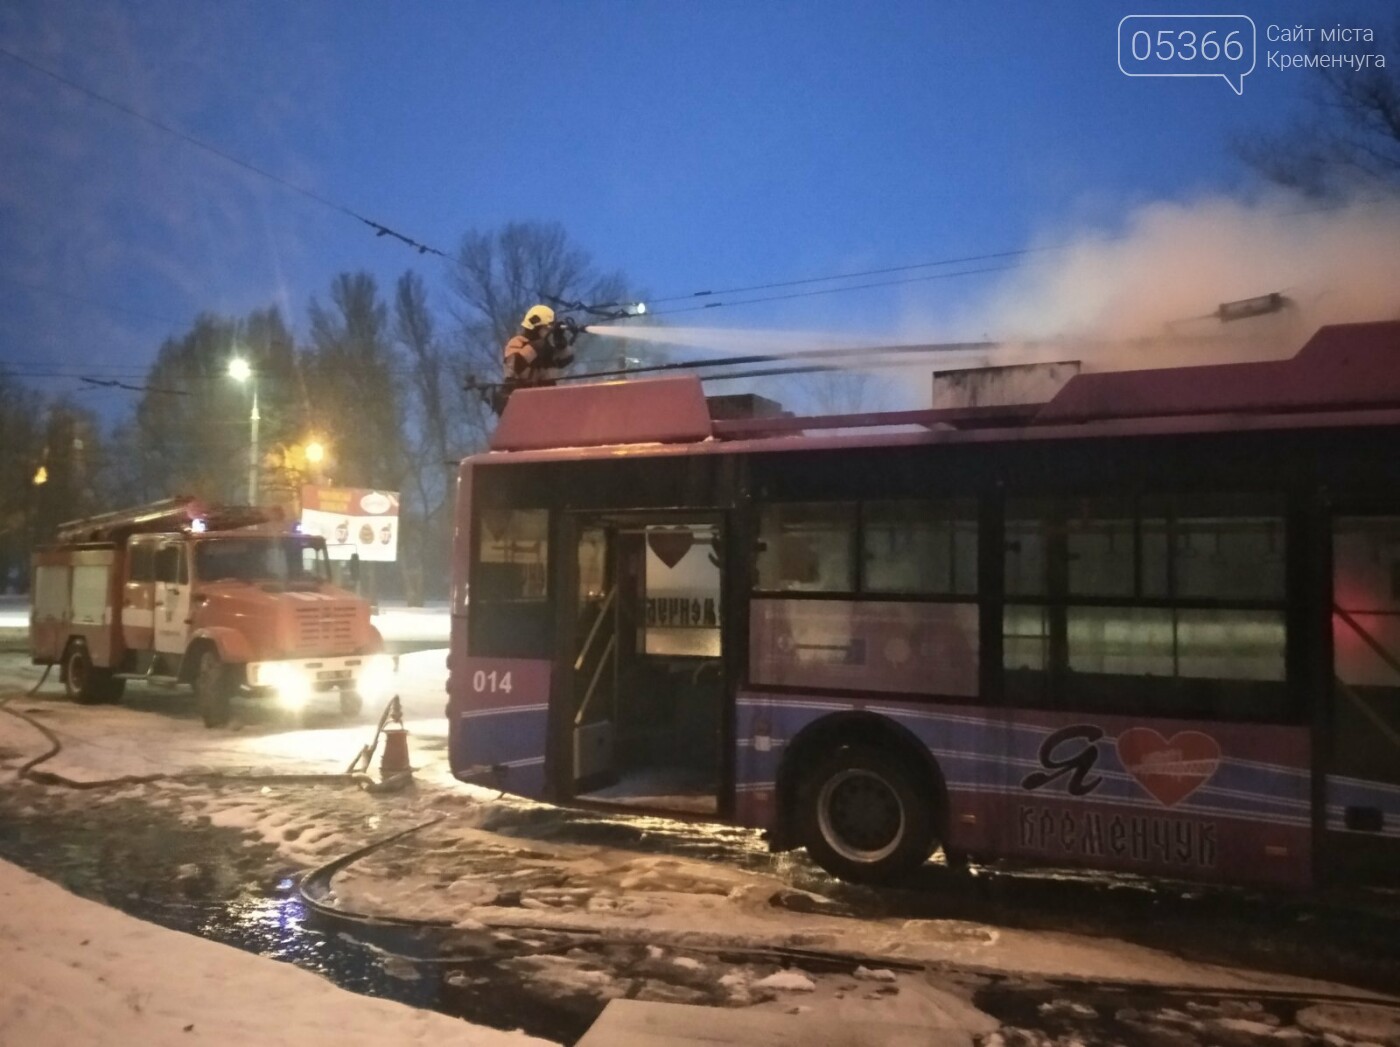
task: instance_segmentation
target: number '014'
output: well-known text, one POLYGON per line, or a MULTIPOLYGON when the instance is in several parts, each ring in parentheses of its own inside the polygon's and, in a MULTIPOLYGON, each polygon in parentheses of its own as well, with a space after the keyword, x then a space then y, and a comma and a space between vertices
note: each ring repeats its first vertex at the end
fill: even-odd
POLYGON ((478 693, 486 692, 511 694, 512 688, 511 670, 500 674, 495 670, 488 671, 476 670, 472 678, 472 686, 474 691, 478 693))

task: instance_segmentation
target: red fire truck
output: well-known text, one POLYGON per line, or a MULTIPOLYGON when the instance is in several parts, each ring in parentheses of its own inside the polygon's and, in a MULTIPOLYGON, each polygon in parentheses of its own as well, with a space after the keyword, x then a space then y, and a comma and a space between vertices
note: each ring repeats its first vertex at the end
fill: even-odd
POLYGON ((80 703, 117 702, 128 679, 191 684, 206 726, 221 727, 229 721, 231 698, 240 693, 271 696, 287 707, 300 708, 322 693, 337 695, 343 714, 356 715, 364 701, 386 701, 394 687, 394 669, 364 600, 332 584, 324 539, 302 534, 271 512, 254 507, 212 507, 181 497, 63 524, 55 544, 35 551, 30 653, 35 664, 58 665, 69 696, 80 703))

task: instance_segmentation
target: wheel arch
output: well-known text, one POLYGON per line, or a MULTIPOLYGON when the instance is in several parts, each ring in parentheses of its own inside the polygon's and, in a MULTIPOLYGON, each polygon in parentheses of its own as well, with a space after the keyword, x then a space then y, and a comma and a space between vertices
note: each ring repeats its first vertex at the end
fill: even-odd
POLYGON ((947 841, 949 801, 946 782, 941 767, 928 747, 906 727, 885 716, 863 711, 848 711, 825 716, 806 726, 786 745, 776 778, 776 815, 771 842, 776 851, 802 846, 798 831, 798 797, 804 771, 819 762, 823 754, 854 746, 870 746, 898 756, 920 777, 933 803, 935 829, 941 844, 947 841))
POLYGON ((212 638, 207 636, 196 636, 187 647, 181 660, 177 680, 183 683, 193 683, 197 672, 199 656, 206 649, 212 648, 218 653, 218 646, 212 638))
POLYGON ((187 681, 192 680, 198 651, 212 644, 222 662, 232 665, 243 665, 254 660, 253 653, 245 636, 237 630, 226 627, 211 627, 198 630, 192 637, 182 661, 180 679, 187 681))

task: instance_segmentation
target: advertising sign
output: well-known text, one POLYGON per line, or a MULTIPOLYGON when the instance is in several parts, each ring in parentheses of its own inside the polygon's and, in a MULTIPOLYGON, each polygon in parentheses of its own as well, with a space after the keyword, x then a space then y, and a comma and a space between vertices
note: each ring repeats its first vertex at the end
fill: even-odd
POLYGON ((363 561, 395 562, 397 555, 399 516, 399 493, 364 489, 303 486, 301 528, 304 533, 324 537, 330 560, 349 561, 354 553, 363 561))

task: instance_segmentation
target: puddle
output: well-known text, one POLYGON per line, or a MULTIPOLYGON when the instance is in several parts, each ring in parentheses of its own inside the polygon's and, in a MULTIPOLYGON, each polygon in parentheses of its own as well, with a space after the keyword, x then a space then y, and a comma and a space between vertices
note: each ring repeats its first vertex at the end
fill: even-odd
POLYGON ((65 886, 71 891, 150 922, 312 970, 345 989, 437 1011, 496 1028, 521 1028, 534 1035, 568 1044, 581 1037, 601 1009, 575 1000, 555 1000, 500 971, 496 956, 451 963, 437 958, 443 944, 435 934, 403 929, 379 930, 370 935, 307 911, 296 890, 298 871, 281 865, 273 847, 260 843, 249 847, 239 832, 205 825, 186 825, 137 801, 110 801, 80 814, 31 813, 22 815, 0 808, 0 857, 65 886), (398 951, 419 959, 399 959, 398 951))

